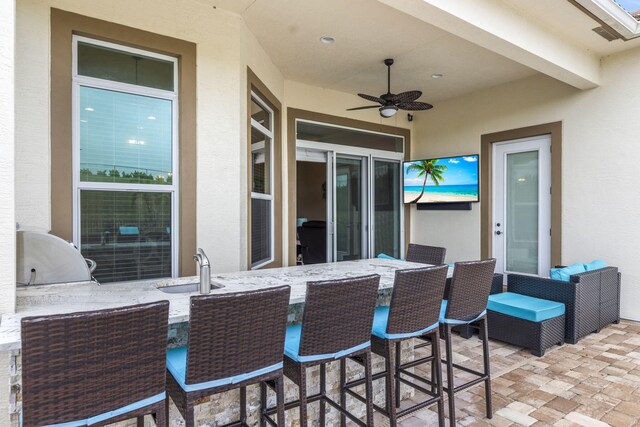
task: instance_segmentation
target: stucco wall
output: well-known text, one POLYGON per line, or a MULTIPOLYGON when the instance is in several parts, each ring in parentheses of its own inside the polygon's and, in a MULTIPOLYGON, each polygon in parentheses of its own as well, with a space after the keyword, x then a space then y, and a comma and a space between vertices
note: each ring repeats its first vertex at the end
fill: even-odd
MULTIPOLYGON (((375 122, 383 122, 377 111, 345 112, 346 108, 363 105, 363 100, 353 95, 285 80, 239 15, 193 1, 147 0, 133 2, 121 0, 99 3, 76 0, 23 0, 18 3, 17 34, 19 56, 16 60, 16 115, 16 193, 20 195, 16 201, 16 218, 21 225, 50 230, 50 130, 49 119, 50 7, 56 8, 197 43, 197 245, 203 247, 212 260, 215 271, 232 271, 246 268, 247 215, 246 144, 246 69, 248 65, 283 104, 283 108, 292 107, 375 122)), ((409 127, 406 115, 399 114, 395 119, 384 120, 385 124, 409 127)), ((283 173, 284 212, 287 212, 286 167, 283 173)), ((283 114, 283 142, 286 142, 286 114, 283 114)), ((283 165, 286 165, 287 151, 283 148, 283 165)), ((283 227, 283 237, 286 242, 287 227, 283 227)), ((287 259, 287 244, 283 258, 287 259)))
POLYGON ((197 197, 197 244, 206 250, 216 271, 232 271, 245 267, 246 257, 238 255, 246 249, 245 222, 239 220, 246 212, 246 169, 237 166, 246 164, 245 141, 246 89, 246 60, 275 86, 282 85, 282 78, 247 29, 240 16, 196 2, 160 0, 94 2, 60 0, 44 1, 25 0, 18 3, 17 33, 18 47, 16 90, 17 136, 16 183, 18 193, 16 218, 22 225, 50 229, 50 214, 49 81, 50 11, 53 7, 197 43, 197 168, 198 174, 197 197))
POLYGON ((15 160, 14 156, 15 144, 14 88, 15 22, 15 4, 14 0, 0 2, 0 68, 0 99, 4 105, 0 110, 0 313, 14 311, 15 291, 15 207, 14 172, 15 160))
MULTIPOLYGON (((14 93, 15 17, 15 0, 0 1, 0 69, 0 98, 4 104, 0 111, 0 313, 11 312, 15 310, 15 221, 14 161, 15 138, 14 93)), ((6 404, 9 400, 9 353, 0 353, 0 402, 2 402, 0 413, 0 425, 9 425, 9 415, 6 404)))
MULTIPOLYGON (((412 158, 473 153, 480 152, 480 136, 484 134, 557 121, 563 122, 563 174, 562 263, 589 262, 597 258, 619 267, 623 275, 622 294, 622 317, 640 321, 640 313, 635 302, 640 298, 640 265, 637 261, 640 238, 640 200, 636 186, 640 146, 635 118, 640 110, 640 48, 602 59, 602 86, 588 91, 579 91, 545 76, 536 76, 440 103, 429 113, 416 117, 412 158)), ((471 212, 433 212, 412 210, 412 241, 446 246, 448 262, 480 257, 480 208, 475 203, 471 212)))

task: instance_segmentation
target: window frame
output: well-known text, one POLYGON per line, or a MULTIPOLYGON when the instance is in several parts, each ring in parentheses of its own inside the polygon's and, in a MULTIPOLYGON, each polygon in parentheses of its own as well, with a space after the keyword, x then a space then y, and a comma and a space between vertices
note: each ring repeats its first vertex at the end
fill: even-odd
POLYGON ((171 193, 171 278, 178 277, 180 256, 179 251, 180 244, 179 213, 180 209, 179 196, 180 183, 179 178, 179 168, 180 164, 179 153, 180 142, 179 137, 179 69, 178 58, 120 44, 108 42, 88 37, 72 35, 72 184, 72 210, 73 214, 72 227, 73 243, 81 250, 80 228, 80 194, 82 190, 135 192, 158 193, 171 193), (80 181, 80 90, 82 86, 99 89, 167 100, 172 102, 172 184, 113 183, 80 181), (164 90, 81 75, 78 74, 78 46, 80 42, 156 59, 173 62, 173 91, 164 90))
MULTIPOLYGON (((269 139, 269 170, 268 174, 269 178, 269 194, 257 193, 253 192, 253 146, 250 151, 251 179, 249 183, 251 187, 250 197, 253 204, 253 199, 270 200, 270 251, 269 258, 264 259, 254 264, 251 262, 250 266, 251 270, 259 269, 274 262, 275 258, 275 221, 274 194, 275 190, 274 167, 274 130, 269 130, 251 116, 251 106, 249 103, 248 112, 250 120, 250 131, 254 128, 269 139)), ((262 108, 269 113, 269 128, 274 129, 274 117, 275 113, 255 90, 251 90, 250 95, 250 100, 252 100, 262 108)), ((247 137, 251 140, 251 134, 247 137)), ((258 146, 256 150, 261 149, 258 146)), ((251 221, 250 227, 253 225, 251 221)))

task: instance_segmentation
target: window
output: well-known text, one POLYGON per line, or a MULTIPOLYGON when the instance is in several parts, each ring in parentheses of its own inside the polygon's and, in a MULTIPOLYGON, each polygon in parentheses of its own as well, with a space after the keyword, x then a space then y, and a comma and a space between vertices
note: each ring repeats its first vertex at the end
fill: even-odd
POLYGON ((252 92, 250 109, 251 119, 251 243, 251 266, 255 269, 273 262, 274 242, 273 163, 273 112, 256 94, 252 92))
POLYGON ((111 282, 177 276, 177 177, 177 104, 177 62, 175 58, 82 37, 74 36, 73 99, 73 165, 74 241, 85 257, 93 259, 98 265, 93 275, 101 282, 111 282))

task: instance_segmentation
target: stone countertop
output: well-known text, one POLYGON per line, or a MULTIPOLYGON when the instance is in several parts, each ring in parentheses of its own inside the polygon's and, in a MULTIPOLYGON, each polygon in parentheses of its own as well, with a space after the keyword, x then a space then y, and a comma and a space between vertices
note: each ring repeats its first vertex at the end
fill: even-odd
MULTIPOLYGON (((20 319, 29 316, 59 314, 102 309, 166 300, 170 301, 169 324, 185 322, 189 320, 189 299, 198 292, 176 294, 164 293, 159 288, 175 285, 199 283, 198 276, 170 279, 156 279, 99 285, 93 282, 81 282, 64 284, 18 287, 16 313, 3 314, 0 324, 0 351, 19 350, 21 346, 20 339, 20 319)), ((380 289, 392 288, 395 270, 422 267, 426 265, 401 261, 374 258, 373 259, 237 272, 211 275, 212 284, 224 285, 222 288, 210 290, 212 294, 221 293, 240 292, 284 285, 289 285, 291 289, 290 305, 304 303, 307 282, 355 277, 370 274, 380 274, 380 289)), ((449 278, 452 272, 450 268, 449 278)))

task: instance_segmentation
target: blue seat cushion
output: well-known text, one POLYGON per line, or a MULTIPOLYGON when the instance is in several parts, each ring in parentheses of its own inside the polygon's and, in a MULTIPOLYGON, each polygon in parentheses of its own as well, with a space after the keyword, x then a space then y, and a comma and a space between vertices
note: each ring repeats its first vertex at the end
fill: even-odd
POLYGON ((327 359, 338 359, 356 351, 362 350, 370 346, 370 341, 334 353, 330 353, 314 355, 308 355, 300 356, 299 351, 303 324, 297 324, 288 326, 287 326, 285 341, 285 348, 284 352, 286 356, 295 361, 300 362, 308 362, 327 359))
POLYGON ((510 292, 489 295, 488 309, 496 312, 515 317, 534 322, 540 322, 566 314, 565 313, 565 305, 562 303, 537 298, 510 292))
POLYGON ((239 383, 243 381, 275 371, 284 367, 282 362, 247 373, 243 373, 230 377, 212 380, 195 384, 186 384, 187 347, 180 347, 167 351, 167 359, 166 363, 167 369, 182 388, 187 392, 196 391, 226 385, 239 383))
POLYGON ((442 300, 442 302, 439 319, 439 323, 451 324, 456 325, 460 325, 469 324, 477 320, 486 315, 486 310, 482 311, 478 316, 473 319, 469 320, 465 320, 451 319, 446 318, 446 313, 448 304, 448 300, 442 300))
POLYGON ((390 307, 386 306, 382 306, 375 309, 372 331, 372 335, 385 339, 400 339, 416 337, 424 334, 436 328, 439 323, 437 322, 422 329, 414 332, 395 334, 387 334, 387 327, 390 310, 390 307))
POLYGON ((606 263, 604 261, 600 260, 595 260, 591 262, 584 265, 586 271, 592 271, 598 269, 604 268, 606 267, 606 263))
POLYGON ((399 259, 388 255, 383 253, 379 253, 381 254, 378 254, 377 258, 384 259, 400 261, 404 261, 404 259, 399 259))
POLYGON ((552 268, 550 271, 550 278, 556 280, 564 281, 569 282, 570 280, 570 276, 576 274, 582 273, 586 271, 584 264, 573 264, 567 267, 559 268, 552 268))
POLYGON ((119 233, 122 235, 139 235, 139 228, 135 226, 120 226, 119 229, 119 233))

